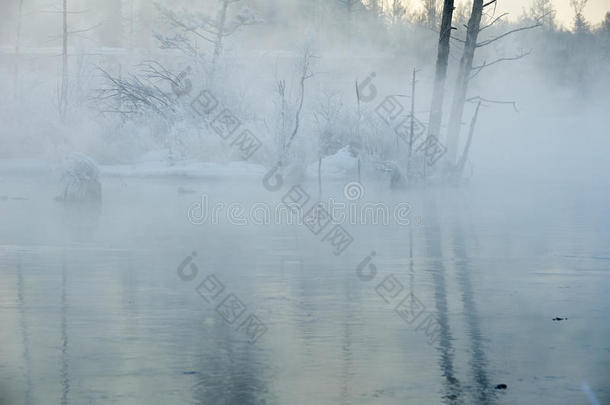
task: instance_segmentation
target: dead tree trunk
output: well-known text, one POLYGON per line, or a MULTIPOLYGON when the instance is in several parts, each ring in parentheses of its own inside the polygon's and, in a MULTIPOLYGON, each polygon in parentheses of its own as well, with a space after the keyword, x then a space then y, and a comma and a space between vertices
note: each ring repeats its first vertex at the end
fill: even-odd
MULTIPOLYGON (((305 46, 301 67, 302 69, 299 83, 300 85, 300 90, 298 102, 295 113, 294 127, 290 135, 284 148, 284 154, 286 155, 290 150, 292 144, 298 132, 300 125, 300 119, 303 107, 305 96, 305 82, 313 76, 311 70, 312 58, 314 57, 308 45, 305 46)), ((288 157, 284 156, 284 160, 288 157)))
POLYGON ((461 179, 466 162, 468 158, 470 148, 479 111, 482 102, 479 100, 475 109, 475 111, 471 121, 470 126, 468 137, 464 150, 460 159, 457 166, 458 171, 457 174, 457 180, 461 179))
POLYGON ((357 80, 355 83, 355 87, 357 99, 357 117, 356 136, 357 140, 358 138, 359 146, 357 165, 358 182, 361 183, 361 156, 364 149, 363 140, 361 136, 360 129, 361 114, 360 99, 360 93, 359 88, 357 80))
POLYGON ((447 143, 447 160, 450 164, 454 164, 456 159, 461 125, 467 90, 472 69, 475 50, 477 46, 477 40, 480 29, 480 24, 484 5, 483 0, 473 0, 473 5, 471 14, 467 28, 467 34, 464 46, 464 51, 460 63, 453 99, 449 123, 447 143))
POLYGON ((416 77, 417 70, 413 68, 412 77, 411 99, 411 103, 410 116, 411 114, 410 127, 409 141, 408 148, 407 171, 407 177, 412 178, 411 168, 412 158, 412 153, 414 138, 415 102, 416 77))
POLYGON ((223 37, 226 35, 225 30, 227 15, 227 11, 229 4, 232 0, 223 0, 217 24, 217 32, 214 45, 214 50, 212 62, 211 73, 212 78, 215 72, 217 61, 221 54, 223 45, 223 37))
POLYGON ((438 52, 436 66, 435 79, 429 119, 428 135, 432 135, 438 138, 442 119, 442 110, 444 99, 444 92, 450 47, 451 26, 454 7, 454 0, 444 0, 443 13, 439 38, 438 52))
POLYGON ((59 98, 59 107, 60 117, 62 121, 65 120, 68 102, 68 58, 67 60, 68 45, 67 0, 63 0, 62 3, 62 73, 59 98))

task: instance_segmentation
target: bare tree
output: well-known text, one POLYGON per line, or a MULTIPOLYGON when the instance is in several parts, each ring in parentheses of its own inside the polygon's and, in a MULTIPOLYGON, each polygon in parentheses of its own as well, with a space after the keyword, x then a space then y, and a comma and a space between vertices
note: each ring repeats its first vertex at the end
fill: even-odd
POLYGON ((161 87, 165 85, 180 85, 177 81, 179 76, 167 70, 164 66, 157 62, 149 61, 140 65, 140 75, 130 75, 124 79, 121 75, 114 76, 101 68, 101 72, 109 85, 98 90, 94 101, 100 106, 103 113, 116 113, 127 119, 140 116, 150 111, 170 122, 177 106, 177 96, 161 87))
POLYGON ((556 28, 556 21, 555 23, 556 11, 551 0, 533 0, 532 6, 530 8, 530 15, 534 18, 541 18, 541 21, 545 30, 550 31, 554 31, 556 28))
POLYGON ((528 53, 524 52, 514 57, 508 57, 500 58, 489 63, 485 62, 480 66, 473 66, 473 62, 476 49, 489 45, 511 34, 522 31, 538 27, 542 25, 541 20, 544 16, 538 17, 533 25, 516 28, 492 38, 478 42, 479 33, 501 20, 507 14, 503 14, 497 17, 491 17, 491 21, 485 25, 481 27, 481 21, 484 8, 495 4, 497 0, 491 0, 485 3, 484 0, 473 0, 473 4, 470 18, 467 27, 466 40, 458 40, 464 44, 464 50, 461 59, 454 92, 449 122, 447 141, 447 149, 446 160, 450 165, 454 165, 456 159, 464 107, 469 83, 475 70, 475 75, 485 68, 504 61, 515 60, 525 57, 528 53))
POLYGON ((408 151, 407 170, 407 174, 411 177, 411 169, 412 153, 414 138, 415 111, 415 102, 416 78, 417 70, 413 68, 412 77, 411 96, 410 121, 409 136, 408 151))
POLYGON ((442 111, 443 107, 445 86, 450 48, 450 42, 452 26, 451 27, 454 8, 454 0, 444 0, 443 13, 439 38, 438 50, 436 64, 435 78, 429 119, 428 134, 438 137, 442 119, 442 111))
POLYGON ((459 180, 462 177, 464 168, 468 157, 472 140, 474 133, 474 131, 482 101, 479 99, 476 106, 475 111, 471 120, 469 132, 467 141, 463 152, 461 157, 458 162, 457 167, 456 175, 459 180))
POLYGON ((473 64, 474 55, 477 44, 477 40, 480 30, 480 25, 483 9, 485 5, 483 0, 473 0, 473 4, 471 14, 467 28, 466 40, 464 45, 464 49, 459 68, 449 122, 449 134, 447 144, 448 151, 447 153, 449 161, 452 163, 455 159, 460 126, 462 118, 466 93, 473 64))
POLYGON ((589 0, 570 0, 570 4, 573 9, 575 14, 574 19, 574 33, 581 34, 590 32, 590 26, 584 17, 583 12, 589 0))
POLYGON ((339 95, 336 93, 325 92, 323 101, 318 104, 314 112, 314 118, 319 137, 318 142, 318 189, 321 196, 322 190, 322 177, 321 173, 322 165, 322 159, 332 153, 335 153, 340 143, 338 142, 337 135, 335 131, 335 124, 342 108, 342 104, 339 95))
MULTIPOLYGON (((233 3, 240 0, 222 0, 221 10, 220 10, 218 18, 215 25, 215 31, 214 50, 212 62, 212 75, 214 72, 216 62, 220 56, 223 46, 223 37, 227 35, 226 27, 227 17, 227 10, 230 3, 233 3)), ((213 29, 210 33, 214 34, 213 29)))
POLYGON ((65 121, 68 109, 69 101, 69 76, 68 49, 69 39, 71 35, 78 34, 91 30, 99 26, 99 24, 92 27, 69 31, 68 28, 68 14, 78 13, 80 12, 72 12, 68 11, 68 0, 61 0, 61 9, 59 12, 61 15, 61 35, 62 51, 61 55, 62 59, 61 64, 61 74, 58 92, 58 108, 61 121, 65 121))
MULTIPOLYGON (((241 0, 221 0, 221 7, 215 19, 202 14, 184 15, 179 15, 167 8, 162 7, 160 4, 155 4, 158 10, 171 27, 180 30, 184 35, 172 38, 174 39, 179 38, 184 45, 185 39, 185 35, 193 34, 196 38, 200 38, 213 45, 213 49, 210 72, 210 76, 214 75, 216 66, 223 49, 224 39, 234 33, 241 27, 245 25, 250 25, 256 23, 256 17, 249 10, 245 9, 238 13, 235 18, 229 20, 228 15, 228 9, 231 4, 239 2, 241 0)), ((173 39, 167 39, 170 43, 173 39)), ((190 49, 195 49, 191 45, 190 49)))
POLYGON ((280 118, 279 127, 277 131, 278 136, 277 136, 279 148, 278 149, 279 161, 283 158, 284 149, 286 144, 286 139, 287 135, 286 131, 287 119, 287 112, 286 89, 286 81, 282 79, 277 81, 277 92, 279 99, 279 108, 280 118))
POLYGON ((286 80, 278 78, 276 73, 275 78, 274 94, 278 97, 274 101, 275 109, 273 115, 273 119, 270 124, 265 118, 264 123, 268 131, 274 135, 274 160, 281 163, 283 158, 288 135, 287 131, 289 111, 289 104, 287 97, 286 80))
POLYGON ((305 45, 302 58, 301 57, 300 65, 299 94, 295 114, 294 127, 284 146, 284 157, 287 155, 294 140, 299 130, 300 124, 300 119, 304 103, 305 95, 305 82, 313 76, 312 68, 312 64, 314 56, 312 51, 310 45, 305 45))

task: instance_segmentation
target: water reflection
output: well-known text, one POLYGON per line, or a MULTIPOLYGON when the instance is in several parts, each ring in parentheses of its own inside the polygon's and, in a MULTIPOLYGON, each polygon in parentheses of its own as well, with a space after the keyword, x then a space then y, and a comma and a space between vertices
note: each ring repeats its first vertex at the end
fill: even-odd
MULTIPOLYGON (((469 362, 473 373, 476 386, 474 390, 476 402, 482 404, 489 404, 493 402, 493 393, 490 395, 491 388, 487 371, 487 360, 484 348, 484 342, 483 333, 480 326, 476 304, 475 293, 472 287, 470 276, 471 270, 466 246, 467 236, 462 229, 462 218, 459 218, 454 221, 453 239, 453 249, 454 261, 461 292, 461 299, 466 319, 467 331, 470 342, 470 350, 472 357, 469 362)), ((472 236, 475 232, 471 229, 469 233, 472 236)))
POLYGON ((68 338, 67 313, 68 308, 67 295, 67 268, 64 254, 64 260, 62 264, 61 285, 61 302, 60 306, 61 316, 61 324, 60 328, 61 334, 61 360, 60 373, 62 386, 61 397, 61 405, 68 405, 68 398, 70 390, 70 377, 68 365, 68 347, 69 343, 68 338))
POLYGON ((442 230, 438 220, 439 216, 437 211, 436 200, 432 199, 427 199, 425 206, 428 211, 426 215, 428 222, 425 227, 425 255, 430 259, 429 264, 429 269, 433 279, 435 308, 440 326, 440 339, 439 346, 440 356, 439 365, 441 373, 445 380, 445 391, 443 395, 444 402, 452 404, 463 403, 463 392, 461 384, 456 375, 454 364, 454 349, 452 345, 453 339, 449 322, 446 285, 445 281, 446 273, 441 245, 442 241, 442 230))
POLYGON ((21 336, 21 340, 23 348, 23 363, 25 370, 25 384, 24 401, 26 405, 30 405, 32 400, 31 399, 32 395, 31 358, 30 350, 29 331, 27 327, 25 306, 24 285, 23 269, 22 268, 21 260, 20 257, 17 266, 17 296, 19 312, 19 327, 21 336))
POLYGON ((610 240, 606 229, 587 227, 538 233, 522 248, 524 231, 536 226, 495 228, 496 223, 504 224, 504 214, 478 207, 483 216, 431 194, 420 207, 425 209, 425 226, 407 228, 360 226, 349 228, 361 246, 341 259, 321 251, 318 241, 305 229, 292 226, 243 228, 224 225, 197 227, 187 223, 184 213, 190 201, 181 197, 160 201, 154 200, 174 184, 141 185, 108 201, 101 211, 62 212, 56 202, 45 208, 58 215, 39 215, 39 228, 49 230, 41 236, 24 232, 17 218, 31 209, 15 205, 9 216, 0 218, 0 324, 0 347, 11 348, 0 352, 0 381, 9 405, 47 403, 80 403, 321 404, 535 403, 545 397, 551 402, 585 403, 582 380, 602 402, 610 397, 606 384, 610 320, 604 299, 610 286, 601 242, 610 240), (196 286, 212 271, 269 327, 266 335, 251 345, 244 334, 226 322, 196 291, 196 286), (408 324, 376 292, 376 286, 391 273, 406 287, 401 294, 414 293, 437 318, 440 341, 431 347, 416 322, 408 324), (196 247, 199 278, 190 282, 182 281, 175 268, 196 247), (110 209, 130 198, 149 201, 130 212, 110 209), (520 320, 514 313, 513 295, 516 290, 529 318, 520 320), (298 257, 299 268, 286 272, 280 264, 282 257, 298 257), (374 280, 363 279, 373 263, 377 272, 374 280), (568 315, 568 322, 551 322, 554 315, 568 315), (557 245, 561 254, 541 255, 557 245), (508 383, 508 390, 494 390, 497 383, 508 383), (517 275, 502 271, 515 266, 517 275), (538 293, 539 286, 545 286, 545 295, 538 293), (20 243, 9 243, 18 234, 20 243))
POLYGON ((217 323, 210 340, 202 340, 201 352, 196 382, 192 388, 194 401, 199 404, 233 404, 256 405, 273 402, 265 380, 267 367, 260 354, 258 349, 252 345, 234 340, 234 331, 222 323, 217 323))

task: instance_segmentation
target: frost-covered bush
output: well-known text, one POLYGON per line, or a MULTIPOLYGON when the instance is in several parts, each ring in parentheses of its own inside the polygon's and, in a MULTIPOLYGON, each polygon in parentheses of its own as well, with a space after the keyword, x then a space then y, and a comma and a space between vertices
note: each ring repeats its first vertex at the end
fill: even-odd
POLYGON ((61 185, 62 191, 57 200, 69 202, 101 202, 101 184, 99 179, 100 173, 96 163, 89 157, 83 154, 75 153, 67 157, 61 178, 61 185))

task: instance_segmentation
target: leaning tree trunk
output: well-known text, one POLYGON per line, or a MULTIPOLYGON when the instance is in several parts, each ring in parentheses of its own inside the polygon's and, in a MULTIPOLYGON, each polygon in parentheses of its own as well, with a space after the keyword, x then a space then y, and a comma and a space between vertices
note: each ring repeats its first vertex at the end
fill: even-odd
POLYGON ((477 40, 480 29, 480 25, 483 8, 483 0, 474 0, 471 14, 467 28, 467 34, 456 83, 453 99, 448 131, 447 145, 447 161, 451 164, 455 164, 456 158, 462 119, 467 90, 472 69, 474 55, 477 44, 477 40))
POLYGON ((442 109, 444 98, 444 90, 447 73, 448 60, 450 48, 450 41, 452 17, 454 8, 454 0, 444 0, 443 13, 439 38, 438 52, 436 66, 435 79, 429 119, 428 135, 432 135, 438 138, 439 134, 442 117, 442 109))
POLYGON ((481 105, 481 101, 479 100, 470 124, 470 127, 468 136, 467 141, 460 159, 458 162, 457 167, 456 180, 460 180, 462 176, 466 162, 468 159, 468 157, 476 123, 481 105))

